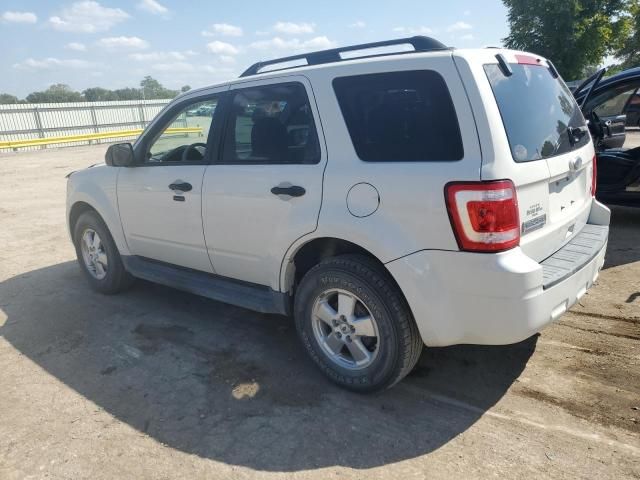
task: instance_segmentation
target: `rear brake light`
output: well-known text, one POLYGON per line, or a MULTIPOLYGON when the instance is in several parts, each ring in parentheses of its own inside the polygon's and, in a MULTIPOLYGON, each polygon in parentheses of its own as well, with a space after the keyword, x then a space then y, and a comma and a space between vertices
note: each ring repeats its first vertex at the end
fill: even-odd
POLYGON ((594 156, 592 162, 592 178, 591 191, 591 195, 595 197, 596 196, 597 186, 597 159, 595 155, 594 156))
POLYGON ((447 208, 455 236, 461 250, 480 252, 497 252, 507 250, 518 246, 520 241, 520 230, 517 198, 514 184, 509 180, 485 182, 456 182, 448 184, 445 188, 445 196, 447 208))
POLYGON ((516 54, 515 57, 518 64, 531 65, 541 65, 541 59, 539 58, 534 57, 526 55, 516 54))

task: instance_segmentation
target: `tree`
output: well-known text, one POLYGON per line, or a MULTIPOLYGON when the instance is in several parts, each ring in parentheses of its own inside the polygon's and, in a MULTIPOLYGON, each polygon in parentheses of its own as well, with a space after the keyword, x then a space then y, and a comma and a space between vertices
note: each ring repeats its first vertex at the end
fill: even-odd
POLYGON ((601 64, 604 57, 614 49, 624 30, 625 22, 623 15, 628 8, 629 0, 502 0, 509 11, 508 18, 511 33, 503 40, 507 47, 536 53, 550 59, 565 79, 570 80, 581 78, 588 66, 601 64))
POLYGON ((622 62, 614 68, 617 70, 623 70, 634 67, 640 66, 640 1, 636 0, 629 1, 628 14, 622 20, 624 23, 624 33, 623 38, 614 50, 614 56, 618 59, 622 62))
POLYGON ((86 101, 108 101, 119 100, 118 95, 113 91, 99 87, 93 87, 85 90, 81 93, 84 95, 86 101))
POLYGON ((0 93, 0 104, 14 104, 18 103, 18 99, 16 96, 9 94, 4 93, 0 93))
POLYGON ((73 90, 66 84, 55 84, 50 86, 47 90, 39 92, 34 92, 28 95, 25 99, 30 103, 54 103, 77 102, 85 101, 82 94, 73 90))
POLYGON ((145 97, 150 99, 155 98, 159 98, 158 94, 164 89, 160 82, 150 76, 145 76, 143 80, 139 83, 145 97))
POLYGON ((129 87, 127 88, 118 89, 113 92, 117 100, 138 100, 142 99, 142 94, 140 89, 132 88, 129 87))
MULTIPOLYGON (((30 93, 25 100, 20 100, 12 94, 0 93, 0 104, 27 103, 56 103, 90 101, 140 100, 144 98, 149 99, 169 99, 178 95, 178 91, 165 88, 161 83, 147 75, 140 83, 141 88, 124 88, 113 90, 106 89, 101 87, 93 87, 85 89, 82 93, 72 90, 67 84, 55 84, 50 86, 47 90, 30 93)), ((186 85, 181 88, 182 93, 191 89, 190 85, 186 85)))
POLYGON ((161 83, 155 79, 149 76, 145 76, 143 80, 139 83, 142 89, 143 94, 143 98, 148 99, 163 99, 172 98, 176 96, 178 92, 174 90, 170 90, 163 87, 161 83))

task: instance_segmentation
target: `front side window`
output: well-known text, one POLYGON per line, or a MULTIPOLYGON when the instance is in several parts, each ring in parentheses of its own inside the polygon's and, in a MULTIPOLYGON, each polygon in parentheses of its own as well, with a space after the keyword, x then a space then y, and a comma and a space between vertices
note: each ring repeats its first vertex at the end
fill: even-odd
POLYGON ((533 161, 567 153, 585 145, 591 140, 585 125, 585 120, 572 94, 560 78, 554 78, 549 69, 543 66, 522 64, 511 64, 512 76, 505 76, 497 64, 486 64, 484 68, 495 97, 502 119, 514 160, 518 162, 533 161))
POLYGON ((163 129, 150 145, 146 158, 146 163, 201 162, 206 158, 207 140, 218 102, 218 98, 214 98, 190 104, 179 111, 163 129))
POLYGON ((318 138, 312 112, 304 86, 298 83, 286 83, 245 89, 233 92, 228 124, 226 130, 223 154, 223 164, 312 164, 320 162, 320 154, 318 138))
POLYGON ((457 161, 463 157, 463 146, 457 117, 451 97, 445 82, 441 75, 434 71, 422 70, 414 71, 382 73, 336 78, 333 85, 345 122, 358 157, 363 161, 379 162, 457 161))

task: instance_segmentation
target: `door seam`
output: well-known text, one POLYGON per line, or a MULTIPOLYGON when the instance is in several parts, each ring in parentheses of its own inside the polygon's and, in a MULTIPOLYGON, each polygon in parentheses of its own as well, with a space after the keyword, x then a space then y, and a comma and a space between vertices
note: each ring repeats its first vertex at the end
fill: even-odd
POLYGON ((204 205, 205 191, 204 193, 205 178, 208 170, 211 164, 205 166, 201 180, 200 193, 200 208, 201 226, 206 254, 210 264, 213 273, 216 273, 208 246, 207 239, 205 231, 204 218, 204 205))

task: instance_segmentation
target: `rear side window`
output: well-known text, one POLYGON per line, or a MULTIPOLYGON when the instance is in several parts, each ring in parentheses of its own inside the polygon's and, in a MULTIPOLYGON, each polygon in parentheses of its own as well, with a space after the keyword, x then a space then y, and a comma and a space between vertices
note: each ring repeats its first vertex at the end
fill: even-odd
POLYGON ((579 107, 565 84, 558 78, 554 78, 549 69, 539 65, 510 64, 513 74, 508 77, 504 75, 497 64, 489 64, 484 67, 499 108, 514 160, 518 162, 532 161, 564 154, 586 145, 589 141, 590 137, 585 126, 585 121, 579 107), (572 129, 583 129, 580 134, 570 135, 572 129))
POLYGON ((463 157, 463 147, 458 121, 450 94, 444 80, 436 71, 421 70, 352 76, 333 79, 333 87, 357 155, 363 161, 374 162, 458 161, 463 157))
POLYGON ((320 149, 312 112, 304 86, 298 83, 284 83, 232 91, 232 105, 224 142, 223 163, 228 164, 314 164, 320 162, 320 149))

